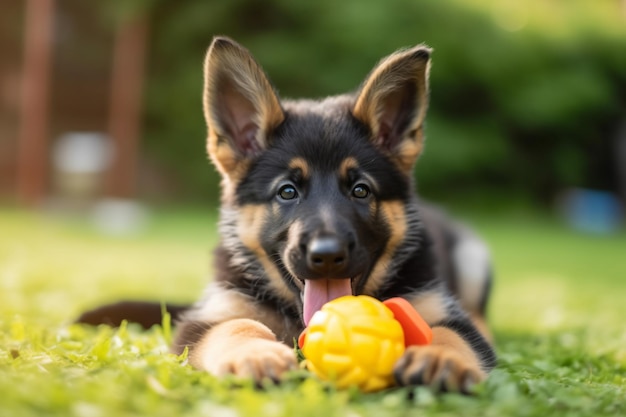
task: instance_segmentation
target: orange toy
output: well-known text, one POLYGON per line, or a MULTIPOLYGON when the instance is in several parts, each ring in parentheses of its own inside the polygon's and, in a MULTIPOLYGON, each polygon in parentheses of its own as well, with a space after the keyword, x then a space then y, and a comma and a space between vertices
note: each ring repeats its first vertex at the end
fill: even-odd
POLYGON ((392 298, 383 303, 371 297, 363 296, 343 296, 327 303, 312 316, 308 327, 299 337, 299 344, 306 359, 307 368, 322 379, 334 381, 338 388, 356 386, 367 392, 383 389, 393 384, 393 366, 402 355, 406 346, 417 344, 429 344, 432 339, 432 330, 406 300, 399 298, 392 298))

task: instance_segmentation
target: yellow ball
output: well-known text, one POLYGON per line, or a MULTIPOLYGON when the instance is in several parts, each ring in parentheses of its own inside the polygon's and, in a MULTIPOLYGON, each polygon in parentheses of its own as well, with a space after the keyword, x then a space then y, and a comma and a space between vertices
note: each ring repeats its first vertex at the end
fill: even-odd
POLYGON ((372 297, 362 295, 340 297, 325 304, 320 311, 316 312, 310 320, 302 350, 307 362, 307 368, 322 379, 334 381, 338 388, 356 386, 367 392, 379 390, 393 385, 393 366, 405 351, 403 329, 389 308, 372 297))

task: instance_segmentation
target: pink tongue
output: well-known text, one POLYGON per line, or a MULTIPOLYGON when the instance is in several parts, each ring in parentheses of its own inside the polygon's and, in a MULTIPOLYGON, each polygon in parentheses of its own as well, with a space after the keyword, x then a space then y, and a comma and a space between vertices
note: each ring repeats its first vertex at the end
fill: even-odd
POLYGON ((328 279, 306 280, 304 286, 303 309, 303 315, 304 321, 307 326, 314 313, 321 309, 324 304, 336 298, 343 296, 352 294, 351 281, 348 277, 345 279, 328 279))

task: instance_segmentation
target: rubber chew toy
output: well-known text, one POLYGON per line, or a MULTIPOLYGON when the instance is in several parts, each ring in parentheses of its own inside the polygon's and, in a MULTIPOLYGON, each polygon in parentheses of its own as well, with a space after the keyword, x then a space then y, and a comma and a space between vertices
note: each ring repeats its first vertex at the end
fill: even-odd
POLYGON ((432 331, 428 325, 406 300, 399 298, 394 298, 381 302, 369 296, 343 296, 327 303, 312 316, 308 327, 299 337, 299 345, 306 359, 307 368, 322 379, 333 381, 338 388, 346 388, 354 385, 366 392, 376 391, 393 385, 393 366, 402 355, 407 346, 429 344, 432 339, 432 331))

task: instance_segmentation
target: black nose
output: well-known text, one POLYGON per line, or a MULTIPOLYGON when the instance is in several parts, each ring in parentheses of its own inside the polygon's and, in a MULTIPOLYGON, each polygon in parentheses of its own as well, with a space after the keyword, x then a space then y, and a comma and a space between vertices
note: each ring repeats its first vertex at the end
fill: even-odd
POLYGON ((334 276, 342 272, 348 264, 349 252, 348 244, 337 237, 333 236, 325 236, 312 239, 307 246, 307 265, 312 271, 319 274, 323 274, 329 277, 334 276))

